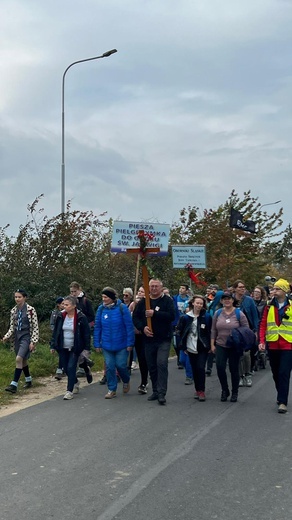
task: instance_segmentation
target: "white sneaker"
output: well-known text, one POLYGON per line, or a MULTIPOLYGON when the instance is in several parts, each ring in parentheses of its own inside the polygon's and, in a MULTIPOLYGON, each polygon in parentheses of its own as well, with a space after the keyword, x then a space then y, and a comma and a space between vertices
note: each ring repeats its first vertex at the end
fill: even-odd
POLYGON ((73 394, 77 394, 79 393, 79 389, 80 383, 78 382, 74 385, 73 390, 73 394))
POLYGON ((245 376, 241 377, 240 378, 239 383, 239 387, 247 386, 246 385, 246 380, 245 376))
POLYGON ((252 377, 251 375, 247 375, 246 377, 245 375, 246 385, 247 387, 251 387, 252 385, 252 377))
POLYGON ((64 396, 63 399, 65 400, 69 400, 73 399, 74 395, 73 397, 73 392, 67 391, 64 396))
POLYGON ((132 370, 137 370, 139 367, 138 363, 134 361, 133 360, 131 367, 132 370))

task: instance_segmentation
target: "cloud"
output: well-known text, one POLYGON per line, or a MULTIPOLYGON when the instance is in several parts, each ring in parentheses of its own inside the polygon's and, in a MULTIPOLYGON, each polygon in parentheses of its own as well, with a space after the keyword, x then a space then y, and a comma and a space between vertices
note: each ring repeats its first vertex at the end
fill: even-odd
POLYGON ((95 0, 40 3, 36 0, 4 1, 4 14, 0 22, 0 55, 4 72, 1 76, 0 127, 1 188, 3 196, 0 225, 10 222, 14 234, 26 218, 26 205, 43 192, 45 212, 51 216, 60 212, 61 168, 61 84, 64 69, 74 61, 98 55, 114 47, 119 52, 111 57, 74 66, 67 72, 65 86, 65 125, 66 199, 72 199, 72 208, 108 213, 111 217, 137 221, 148 219, 170 223, 178 218, 179 210, 186 206, 216 207, 227 199, 233 187, 241 193, 249 189, 264 204, 282 199, 285 224, 289 222, 291 180, 291 27, 292 11, 288 2, 269 0, 248 1, 220 0, 201 1, 185 0, 178 2, 146 0, 139 2, 132 0, 102 2, 95 0))

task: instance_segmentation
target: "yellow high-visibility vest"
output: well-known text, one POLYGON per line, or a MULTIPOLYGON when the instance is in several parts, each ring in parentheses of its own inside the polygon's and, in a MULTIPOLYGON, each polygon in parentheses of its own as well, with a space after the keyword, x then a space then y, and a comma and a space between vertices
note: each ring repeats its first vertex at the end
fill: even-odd
POLYGON ((275 315, 275 308, 272 304, 268 310, 267 319, 266 342, 273 342, 277 341, 280 335, 284 339, 289 343, 292 343, 292 303, 289 299, 289 305, 286 309, 284 314, 288 317, 283 317, 282 321, 279 326, 276 324, 275 315))

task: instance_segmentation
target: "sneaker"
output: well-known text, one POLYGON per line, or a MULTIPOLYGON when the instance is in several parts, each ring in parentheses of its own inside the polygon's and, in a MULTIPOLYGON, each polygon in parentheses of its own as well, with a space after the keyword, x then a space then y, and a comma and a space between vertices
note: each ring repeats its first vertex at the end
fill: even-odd
POLYGON ((280 405, 279 403, 278 412, 278 413, 285 414, 287 411, 287 406, 285 404, 281 403, 280 405))
POLYGON ((177 366, 177 368, 181 370, 182 369, 184 369, 184 366, 180 363, 178 363, 177 366))
POLYGON ((87 362, 88 367, 92 368, 94 365, 94 361, 88 358, 87 358, 86 362, 87 362))
POLYGON ((194 382, 192 378, 186 377, 185 383, 183 384, 188 385, 192 385, 194 382))
POLYGON ((61 380, 64 376, 65 375, 63 371, 63 369, 59 368, 57 368, 55 375, 55 379, 57 380, 61 380))
POLYGON ((221 402, 223 402, 227 401, 227 397, 228 398, 230 394, 229 390, 225 391, 222 391, 221 396, 221 402))
POLYGON ((123 393, 125 394, 129 392, 130 388, 130 382, 126 383, 123 383, 123 393))
POLYGON ((212 373, 212 370, 211 369, 207 369, 205 372, 206 375, 210 377, 212 373))
POLYGON ((79 389, 80 383, 79 382, 75 383, 75 384, 73 388, 73 394, 77 394, 79 393, 79 389))
POLYGON ((10 393, 16 393, 17 391, 17 386, 11 384, 9 385, 5 388, 5 392, 6 391, 10 393))
POLYGON ((63 399, 64 400, 72 400, 74 396, 73 397, 73 392, 67 391, 64 396, 63 399))
POLYGON ((83 368, 79 368, 76 373, 76 376, 79 377, 86 377, 86 374, 84 369, 83 368))
POLYGON ((133 360, 131 367, 132 370, 137 370, 139 367, 138 363, 134 361, 133 360))
POLYGON ((153 392, 147 399, 149 401, 151 401, 158 400, 158 396, 157 392, 153 392))
POLYGON ((232 393, 230 400, 230 402, 237 402, 238 396, 238 394, 236 393, 232 393))
POLYGON ((247 386, 246 385, 246 380, 245 376, 241 376, 243 377, 240 377, 239 383, 239 387, 247 386))
POLYGON ((28 381, 23 385, 23 389, 28 389, 32 387, 32 381, 28 381))
POLYGON ((245 378, 245 386, 250 387, 252 386, 252 376, 250 375, 246 375, 245 378))
POLYGON ((138 388, 138 393, 142 395, 145 394, 147 394, 147 389, 145 385, 140 385, 138 388))
POLYGON ((88 373, 86 373, 86 377, 88 384, 91 384, 93 380, 93 378, 90 368, 89 369, 88 373))
POLYGON ((108 391, 106 395, 105 394, 105 399, 112 399, 116 397, 116 391, 108 391))
POLYGON ((199 399, 199 392, 196 391, 194 395, 194 399, 199 399))
POLYGON ((198 396, 198 400, 201 402, 205 401, 206 399, 205 393, 202 391, 197 393, 199 394, 198 396))
POLYGON ((105 374, 99 382, 100 385, 105 385, 107 383, 107 379, 105 374))

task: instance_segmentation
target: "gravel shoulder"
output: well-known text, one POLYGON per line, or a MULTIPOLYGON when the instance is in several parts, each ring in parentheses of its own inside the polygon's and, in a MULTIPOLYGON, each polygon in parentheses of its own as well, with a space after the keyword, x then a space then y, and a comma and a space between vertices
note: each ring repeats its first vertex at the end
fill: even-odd
MULTIPOLYGON (((33 387, 29 390, 25 391, 25 393, 14 395, 10 402, 0 407, 0 418, 9 415, 26 408, 54 398, 66 393, 67 378, 66 377, 59 381, 53 376, 43 378, 38 378, 37 382, 40 386, 33 387)), ((97 382, 101 379, 102 375, 100 372, 92 372, 93 378, 93 382, 97 382)), ((85 378, 80 378, 80 387, 88 385, 85 378)))

